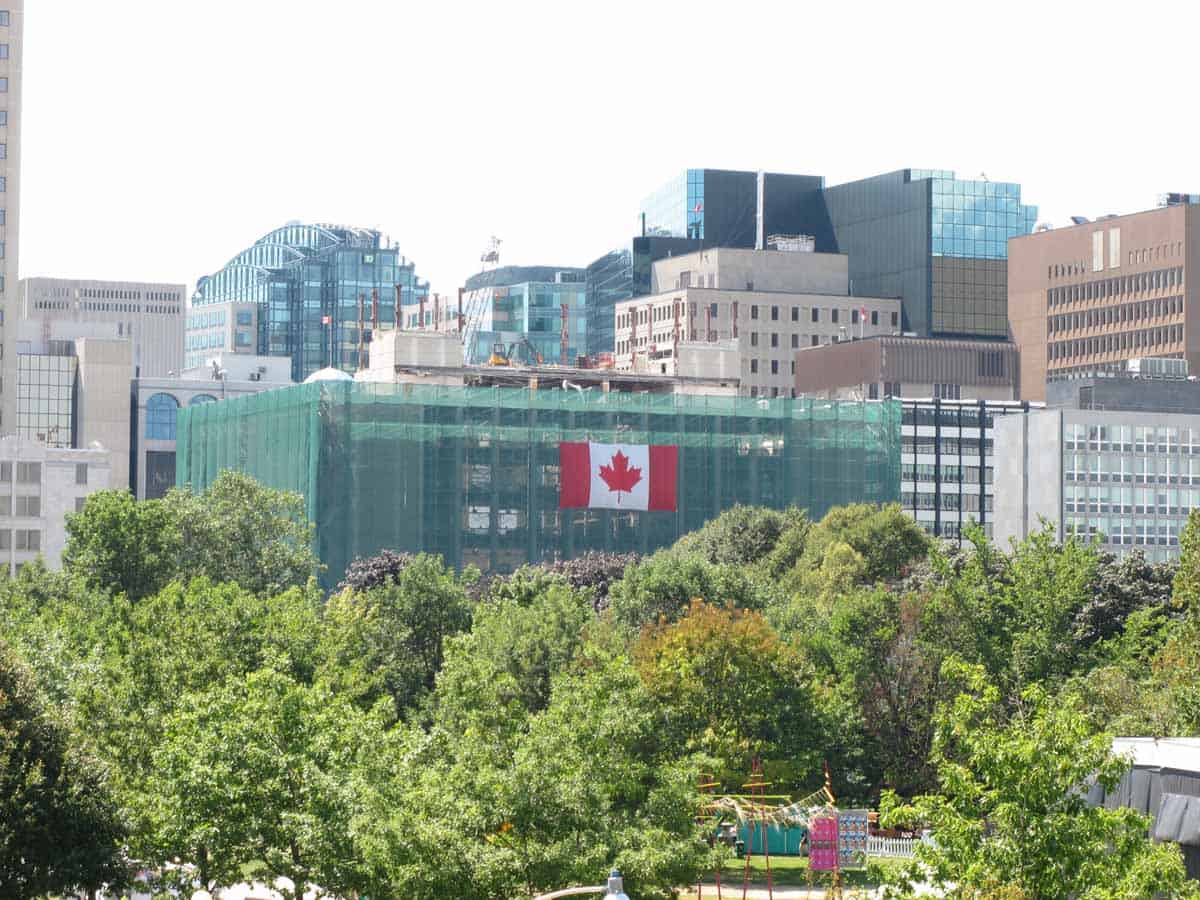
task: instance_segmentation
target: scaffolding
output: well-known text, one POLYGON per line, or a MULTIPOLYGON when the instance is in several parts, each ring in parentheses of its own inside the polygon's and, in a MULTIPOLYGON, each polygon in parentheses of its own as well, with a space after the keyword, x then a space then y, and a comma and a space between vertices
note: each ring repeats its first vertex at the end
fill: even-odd
POLYGON ((784 508, 795 504, 820 517, 832 506, 853 502, 896 502, 899 496, 901 407, 896 401, 842 402, 782 398, 767 400, 723 396, 333 382, 315 382, 180 410, 178 423, 177 483, 202 490, 225 468, 243 471, 270 486, 300 492, 316 528, 316 550, 327 567, 326 586, 337 582, 352 559, 387 549, 440 553, 451 565, 504 573, 528 562, 570 558, 588 549, 646 553, 667 545, 736 503, 784 508), (588 441, 679 446, 678 509, 670 513, 558 508, 559 441, 588 441))

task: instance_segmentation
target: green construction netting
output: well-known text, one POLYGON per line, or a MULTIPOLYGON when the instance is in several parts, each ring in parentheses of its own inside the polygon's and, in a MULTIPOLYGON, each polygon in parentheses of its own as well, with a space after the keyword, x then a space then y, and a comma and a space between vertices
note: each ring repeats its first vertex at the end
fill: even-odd
POLYGON ((815 517, 844 502, 897 502, 900 476, 900 405, 893 401, 857 403, 785 399, 759 400, 729 397, 334 382, 318 382, 187 408, 178 415, 177 484, 203 490, 225 467, 245 471, 269 486, 301 492, 317 529, 317 549, 327 568, 325 586, 338 582, 352 558, 386 549, 436 552, 458 567, 473 565, 485 571, 508 572, 524 563, 571 556, 588 549, 647 552, 670 543, 735 503, 805 508, 815 517), (679 508, 675 513, 558 509, 558 443, 585 440, 679 445, 679 508))

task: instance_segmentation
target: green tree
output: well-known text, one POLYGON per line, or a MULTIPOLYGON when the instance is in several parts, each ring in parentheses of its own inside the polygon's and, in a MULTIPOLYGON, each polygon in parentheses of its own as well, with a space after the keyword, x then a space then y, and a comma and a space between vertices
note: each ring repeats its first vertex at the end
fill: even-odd
POLYGON ((623 578, 610 588, 609 609, 616 620, 629 628, 636 629, 663 619, 673 621, 685 611, 694 598, 744 609, 761 609, 769 603, 771 595, 770 587, 758 581, 743 567, 713 564, 698 555, 665 549, 628 568, 623 578))
POLYGON ((697 553, 713 564, 746 565, 760 561, 772 553, 783 534, 790 531, 802 541, 811 525, 804 511, 794 508, 782 511, 761 507, 736 505, 723 511, 699 529, 684 536, 675 544, 675 549, 687 553, 697 553))
POLYGON ((256 593, 277 593, 293 586, 302 586, 321 571, 313 546, 314 525, 306 518, 303 498, 299 494, 267 488, 243 473, 226 470, 201 494, 173 488, 163 500, 136 501, 126 490, 99 491, 89 497, 80 513, 68 515, 64 567, 111 594, 123 593, 136 602, 157 592, 173 579, 205 576, 214 582, 234 582, 256 593))
POLYGON ((1082 787, 1094 779, 1112 791, 1128 768, 1128 761, 1112 756, 1110 738, 1092 731, 1077 701, 1063 697, 1053 699, 1037 685, 1024 690, 1016 716, 1007 719, 1001 693, 982 668, 948 662, 945 675, 967 688, 937 714, 933 756, 942 790, 901 804, 893 794, 885 797, 884 822, 923 823, 933 830, 935 842, 919 844, 916 864, 895 877, 890 896, 915 896, 913 885, 925 880, 956 898, 1145 898, 1161 893, 1172 898, 1196 896, 1195 885, 1188 885, 1177 845, 1155 845, 1148 839, 1148 818, 1128 808, 1108 809, 1089 806, 1082 787))
POLYGON ((107 883, 119 887, 129 877, 121 855, 124 827, 105 781, 103 768, 74 749, 66 729, 51 716, 34 684, 31 673, 0 640, 0 897, 8 899, 94 890, 107 883))
POLYGON ((177 574, 181 537, 171 506, 159 500, 138 501, 126 490, 103 490, 89 496, 80 512, 66 515, 67 542, 62 557, 64 567, 86 579, 91 585, 114 594, 122 593, 136 601, 157 592, 177 574))
POLYGON ((1200 509, 1193 509, 1189 514, 1187 522, 1180 536, 1180 561, 1173 587, 1173 602, 1187 613, 1193 621, 1200 622, 1200 509))
POLYGON ((817 568, 824 559, 831 544, 847 544, 865 561, 861 579, 867 583, 900 577, 909 565, 925 556, 930 546, 929 538, 913 520, 906 516, 898 505, 849 504, 831 509, 809 532, 801 564, 809 568, 817 568))
POLYGON ((310 883, 336 895, 352 895, 370 884, 358 865, 349 826, 354 806, 347 773, 355 766, 356 746, 369 742, 373 721, 324 689, 305 686, 268 668, 186 695, 166 721, 162 739, 153 749, 153 767, 139 801, 153 826, 159 859, 179 859, 195 866, 198 879, 210 891, 254 876, 272 884, 280 876, 291 880, 299 897, 310 883))
POLYGON ((215 582, 232 581, 255 593, 277 593, 290 587, 303 586, 322 569, 314 550, 315 526, 308 520, 302 495, 265 487, 246 474, 226 469, 200 494, 174 488, 164 500, 178 525, 180 537, 176 571, 189 577, 205 575, 215 582))
POLYGON ((388 896, 414 900, 438 900, 445 897, 479 900, 529 895, 571 884, 592 883, 614 863, 627 874, 626 891, 637 900, 671 897, 678 885, 691 882, 711 858, 693 820, 700 799, 695 788, 701 761, 671 756, 639 677, 626 660, 619 657, 584 670, 555 677, 549 707, 532 716, 517 705, 506 717, 438 718, 429 732, 402 726, 385 735, 380 750, 364 754, 360 811, 351 826, 365 866, 388 888, 388 896))
POLYGON ((447 652, 447 660, 438 677, 439 702, 446 713, 483 702, 492 705, 514 701, 531 714, 541 711, 549 704, 552 679, 566 670, 584 641, 585 626, 595 618, 589 593, 570 588, 560 577, 520 572, 519 577, 496 590, 476 611, 470 634, 455 638, 447 652), (538 589, 528 594, 527 589, 536 583, 538 589), (506 697, 500 700, 495 691, 502 691, 506 697))
POLYGON ((391 700, 395 717, 400 717, 429 693, 442 666, 446 639, 469 628, 473 611, 464 584, 438 557, 423 554, 413 557, 388 580, 364 592, 346 590, 330 599, 325 609, 322 676, 337 690, 347 692, 359 703, 368 707, 384 696, 391 700))
POLYGON ((702 752, 721 761, 722 775, 732 782, 748 773, 752 758, 759 756, 788 764, 794 783, 809 780, 820 767, 825 729, 816 711, 822 707, 821 690, 807 661, 779 637, 759 613, 725 609, 694 600, 685 616, 676 622, 644 630, 632 653, 643 683, 661 718, 663 733, 683 752, 702 752))

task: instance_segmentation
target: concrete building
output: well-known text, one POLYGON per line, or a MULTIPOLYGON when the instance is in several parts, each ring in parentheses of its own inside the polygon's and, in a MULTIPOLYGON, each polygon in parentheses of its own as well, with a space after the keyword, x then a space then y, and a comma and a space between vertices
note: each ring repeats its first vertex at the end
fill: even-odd
POLYGON ((449 387, 519 387, 534 391, 560 391, 583 392, 737 396, 739 384, 736 361, 736 346, 730 356, 730 343, 681 345, 681 355, 688 363, 688 371, 678 374, 642 373, 595 367, 589 368, 555 365, 464 365, 462 345, 456 334, 427 331, 380 331, 373 340, 370 366, 354 374, 354 381, 381 384, 404 384, 449 387))
MULTIPOLYGON (((74 328, 78 330, 73 336, 107 336, 106 332, 90 330, 95 326, 116 329, 115 337, 131 341, 135 373, 149 377, 167 376, 184 368, 184 319, 187 296, 185 284, 177 284, 47 278, 38 277, 21 280, 21 316, 37 328, 34 338, 46 341, 66 338, 74 328)), ((22 336, 29 334, 23 327, 22 336)))
POLYGON ((1016 383, 1018 368, 1016 347, 1009 342, 921 338, 880 334, 863 340, 802 349, 796 353, 794 386, 797 396, 833 399, 926 398, 952 400, 1010 401, 1017 399, 1016 383))
POLYGON ((18 283, 22 94, 23 74, 23 30, 24 0, 8 0, 0 11, 0 314, 0 434, 11 434, 15 431, 17 399, 15 388, 17 381, 16 323, 19 318, 18 283))
POLYGON ((994 434, 997 422, 1002 418, 1022 418, 1032 407, 1026 402, 975 400, 903 399, 902 404, 901 488, 900 503, 905 512, 932 535, 962 543, 962 531, 967 524, 973 522, 981 526, 986 535, 993 537, 996 495, 1006 490, 1007 483, 996 476, 997 457, 994 434))
POLYGON ((899 330, 900 304, 899 300, 849 296, 846 257, 834 254, 717 248, 663 259, 653 263, 652 295, 616 304, 614 363, 617 369, 666 374, 690 374, 676 363, 681 344, 734 341, 738 353, 741 390, 744 395, 772 397, 793 396, 795 353, 799 349, 880 334, 891 334, 899 330))
POLYGON ((81 450, 52 448, 17 436, 0 437, 0 574, 15 574, 20 566, 41 556, 51 568, 59 567, 66 540, 65 524, 67 515, 81 510, 86 498, 92 492, 110 487, 111 468, 108 451, 95 449, 81 450))
POLYGON ((73 343, 77 360, 77 377, 75 393, 75 436, 73 444, 76 448, 104 447, 110 454, 110 488, 128 488, 131 450, 130 407, 127 393, 134 374, 132 342, 127 339, 82 338, 73 343))
POLYGON ((261 392, 291 384, 292 361, 285 357, 264 357, 225 354, 213 357, 206 366, 187 370, 173 378, 138 378, 126 383, 131 395, 125 409, 126 432, 135 435, 135 451, 132 456, 128 482, 138 499, 152 499, 161 497, 176 484, 176 420, 179 409, 261 392))
POLYGON ((1124 369, 1127 360, 1142 357, 1185 358, 1193 372, 1200 368, 1200 292, 1192 276, 1200 262, 1200 205, 1181 204, 1015 237, 1010 243, 1008 265, 1008 313, 1011 336, 1020 351, 1020 396, 1029 399, 1045 399, 1047 382, 1124 369))
POLYGON ((1098 537, 1103 548, 1121 557, 1137 547, 1153 562, 1178 558, 1180 535, 1191 510, 1200 507, 1200 383, 1112 377, 1080 380, 1055 389, 1051 399, 1065 405, 997 421, 995 428, 997 481, 1005 487, 996 497, 996 540, 1021 539, 1040 528, 1043 520, 1054 524, 1059 540, 1073 534, 1088 539, 1098 537))

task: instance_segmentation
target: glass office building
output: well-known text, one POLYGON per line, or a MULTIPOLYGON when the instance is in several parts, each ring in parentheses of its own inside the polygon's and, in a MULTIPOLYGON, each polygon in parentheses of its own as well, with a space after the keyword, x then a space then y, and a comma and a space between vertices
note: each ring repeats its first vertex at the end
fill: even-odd
POLYGON ((17 355, 17 435, 54 448, 70 448, 74 446, 74 391, 78 359, 72 354, 51 355, 22 353, 17 355))
POLYGON ((765 248, 765 236, 773 234, 814 234, 812 224, 825 180, 818 176, 709 169, 690 169, 673 178, 645 199, 641 206, 637 233, 649 237, 673 237, 702 242, 702 247, 765 248))
MULTIPOLYGON (((317 370, 331 365, 353 373, 365 359, 376 299, 380 328, 395 326, 397 306, 428 296, 428 284, 417 279, 414 266, 379 231, 331 225, 291 223, 264 236, 239 254, 217 273, 199 278, 189 313, 189 324, 209 308, 231 303, 252 304, 257 308, 253 350, 257 355, 291 356, 294 380, 300 381, 317 370)), ((247 347, 206 348, 245 352, 247 347)))
POLYGON ((1007 337, 1007 240, 1033 231, 1038 207, 1022 204, 1020 184, 982 180, 960 180, 947 170, 906 169, 824 189, 822 217, 812 223, 813 233, 820 235, 826 227, 834 244, 825 248, 848 255, 852 291, 859 295, 901 297, 904 304, 904 329, 922 336, 954 336, 998 338, 1007 337))
POLYGON ((464 360, 469 365, 479 365, 486 362, 496 347, 505 355, 526 363, 536 363, 539 356, 543 362, 575 365, 578 356, 587 353, 589 324, 585 278, 582 272, 558 272, 564 280, 552 282, 529 282, 477 289, 464 294, 464 360), (564 354, 563 337, 564 328, 567 340, 564 354))
POLYGON ((386 550, 439 553, 454 567, 473 565, 486 572, 510 572, 524 563, 571 558, 587 550, 649 552, 672 543, 736 503, 804 508, 817 519, 832 506, 856 501, 895 502, 900 496, 900 404, 893 401, 861 403, 544 389, 442 387, 417 384, 314 382, 180 410, 178 421, 178 485, 203 490, 225 468, 243 471, 272 487, 299 491, 316 526, 315 547, 326 568, 325 587, 337 583, 352 559, 386 550), (559 442, 589 440, 678 446, 678 509, 670 512, 559 508, 559 442))

